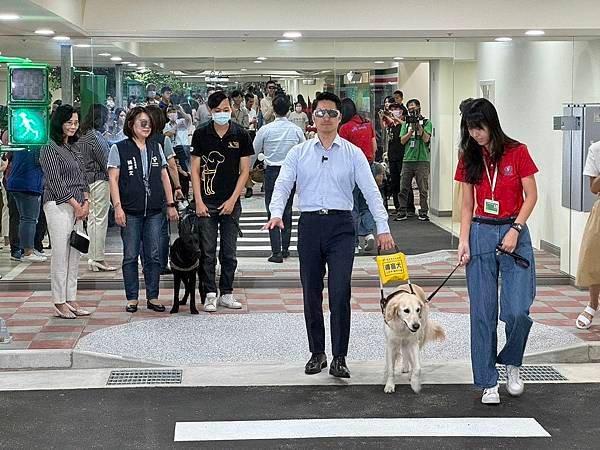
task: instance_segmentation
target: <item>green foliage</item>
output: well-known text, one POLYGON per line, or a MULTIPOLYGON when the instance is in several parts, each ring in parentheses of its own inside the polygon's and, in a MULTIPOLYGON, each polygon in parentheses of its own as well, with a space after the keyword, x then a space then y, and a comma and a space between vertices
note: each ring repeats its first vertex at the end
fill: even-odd
POLYGON ((1 105, 0 106, 0 130, 3 130, 7 128, 8 124, 8 107, 1 105))
POLYGON ((166 85, 170 86, 174 92, 182 92, 185 88, 184 82, 179 78, 170 74, 163 74, 151 71, 147 71, 143 72, 125 72, 125 80, 134 80, 142 82, 145 85, 149 83, 155 84, 159 94, 161 88, 166 85))

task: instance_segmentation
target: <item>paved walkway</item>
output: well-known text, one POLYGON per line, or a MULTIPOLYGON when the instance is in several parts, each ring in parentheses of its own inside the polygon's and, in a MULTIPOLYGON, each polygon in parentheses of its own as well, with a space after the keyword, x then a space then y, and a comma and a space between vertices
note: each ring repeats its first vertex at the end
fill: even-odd
MULTIPOLYGON (((238 269, 236 277, 259 277, 269 279, 283 278, 288 279, 299 279, 299 263, 297 257, 292 257, 281 264, 269 263, 266 258, 248 257, 238 258, 238 269)), ((408 256, 409 270, 412 278, 425 277, 444 277, 453 269, 456 262, 456 250, 442 250, 421 255, 408 256)), ((50 281, 50 262, 40 263, 19 262, 11 261, 8 252, 2 251, 0 255, 0 273, 3 277, 0 283, 14 280, 19 281, 50 281)), ((80 262, 79 280, 101 280, 122 281, 121 256, 113 255, 106 259, 109 264, 119 267, 116 272, 92 272, 87 269, 87 259, 82 258, 80 262)), ((560 270, 560 262, 558 257, 544 251, 536 250, 536 271, 538 278, 551 277, 565 277, 565 273, 560 270)), ((373 256, 357 256, 354 262, 353 277, 364 278, 377 277, 377 271, 373 256)), ((454 277, 464 277, 464 269, 460 268, 456 273, 454 277)))
MULTIPOLYGON (((38 291, 0 292, 0 316, 5 319, 14 340, 9 344, 0 344, 0 351, 6 349, 73 349, 81 338, 97 330, 134 321, 153 319, 165 319, 171 316, 167 313, 155 313, 142 308, 134 315, 124 312, 124 296, 122 290, 107 291, 82 291, 79 295, 80 304, 94 312, 90 317, 67 320, 51 317, 50 292, 38 291)), ((584 341, 600 341, 600 322, 587 330, 576 330, 574 320, 587 303, 588 293, 566 285, 556 286, 539 286, 536 300, 532 308, 532 318, 540 324, 558 327, 584 341)), ((219 314, 302 313, 302 294, 300 289, 237 289, 236 294, 243 304, 243 309, 236 311, 219 309, 219 314)), ((437 295, 431 305, 433 312, 461 314, 468 314, 468 299, 466 287, 446 287, 437 295)), ((357 312, 379 312, 379 293, 377 288, 353 288, 352 311, 357 312)), ((162 289, 160 297, 169 310, 172 299, 172 290, 162 289)), ((181 307, 179 315, 188 315, 188 307, 181 307)))

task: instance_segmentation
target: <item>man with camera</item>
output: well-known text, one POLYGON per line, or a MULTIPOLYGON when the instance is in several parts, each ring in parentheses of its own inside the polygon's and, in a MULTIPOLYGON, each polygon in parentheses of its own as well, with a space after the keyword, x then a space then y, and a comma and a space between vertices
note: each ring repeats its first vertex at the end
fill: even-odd
MULTIPOLYGON (((396 216, 393 220, 398 220, 398 214, 400 211, 400 204, 399 200, 401 185, 401 178, 403 163, 405 152, 405 147, 401 142, 401 136, 402 126, 408 114, 408 110, 398 102, 394 102, 389 104, 389 111, 391 115, 391 121, 388 127, 388 133, 389 135, 387 157, 390 176, 391 190, 396 216)), ((410 217, 415 215, 414 195, 407 196, 406 212, 410 217)))
POLYGON ((412 192, 412 178, 416 178, 420 199, 420 207, 418 219, 422 221, 428 221, 428 201, 430 158, 430 142, 432 131, 432 123, 421 115, 420 100, 412 99, 407 103, 408 113, 400 132, 400 141, 405 149, 401 177, 401 191, 400 189, 398 220, 407 220, 408 199, 412 192))

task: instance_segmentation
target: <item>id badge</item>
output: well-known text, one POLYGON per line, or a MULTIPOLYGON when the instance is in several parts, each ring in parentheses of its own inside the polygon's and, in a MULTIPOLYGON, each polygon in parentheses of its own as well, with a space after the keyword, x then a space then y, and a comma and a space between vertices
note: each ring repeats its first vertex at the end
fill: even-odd
POLYGON ((499 213, 499 202, 494 200, 488 199, 486 199, 484 203, 484 212, 488 214, 498 215, 499 213))
POLYGON ((415 148, 416 144, 416 139, 415 141, 414 139, 410 141, 410 146, 408 147, 412 148, 410 149, 415 148))

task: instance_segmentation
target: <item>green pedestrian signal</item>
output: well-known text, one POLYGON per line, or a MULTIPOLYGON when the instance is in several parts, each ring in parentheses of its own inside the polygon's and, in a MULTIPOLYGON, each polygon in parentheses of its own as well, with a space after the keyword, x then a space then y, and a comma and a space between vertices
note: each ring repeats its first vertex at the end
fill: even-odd
POLYGON ((42 146, 47 144, 49 139, 49 110, 50 98, 48 86, 48 65, 27 62, 15 63, 8 63, 8 92, 9 146, 42 146))
POLYGON ((48 106, 9 106, 9 129, 10 145, 25 146, 32 146, 47 145, 49 136, 48 127, 48 106))

